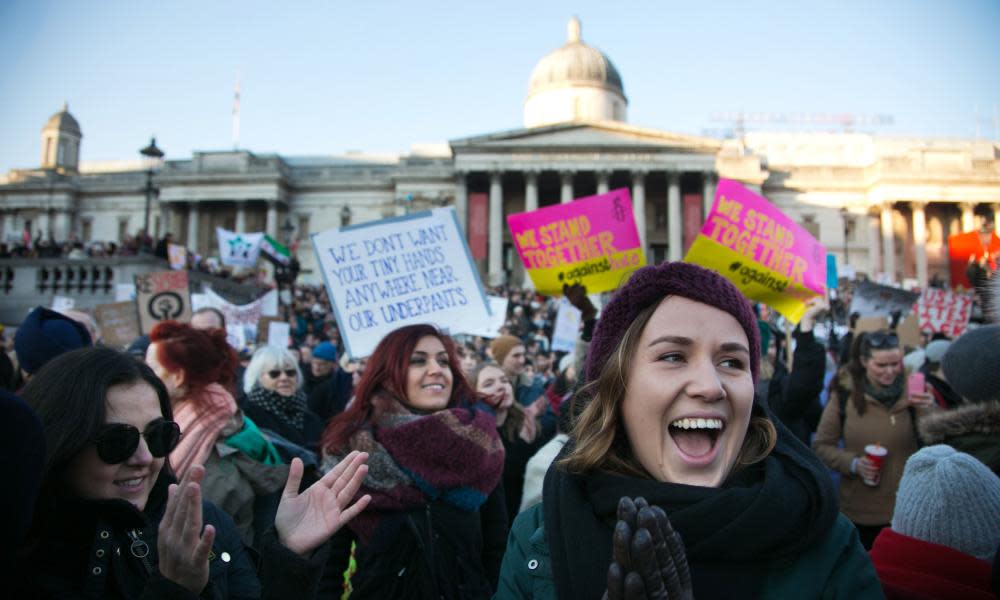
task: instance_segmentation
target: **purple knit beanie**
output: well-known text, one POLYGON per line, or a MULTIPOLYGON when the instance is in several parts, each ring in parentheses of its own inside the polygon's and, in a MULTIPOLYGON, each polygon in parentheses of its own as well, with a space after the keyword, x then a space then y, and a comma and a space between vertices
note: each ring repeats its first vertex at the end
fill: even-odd
POLYGON ((731 282, 715 272, 693 264, 681 262, 664 262, 659 265, 642 267, 633 273, 625 285, 619 288, 609 303, 603 308, 591 340, 586 366, 586 377, 588 382, 596 380, 604 365, 639 312, 650 306, 658 304, 665 296, 679 296, 717 308, 730 314, 739 322, 745 332, 749 343, 751 372, 755 383, 758 377, 760 358, 760 335, 756 317, 749 302, 731 282))

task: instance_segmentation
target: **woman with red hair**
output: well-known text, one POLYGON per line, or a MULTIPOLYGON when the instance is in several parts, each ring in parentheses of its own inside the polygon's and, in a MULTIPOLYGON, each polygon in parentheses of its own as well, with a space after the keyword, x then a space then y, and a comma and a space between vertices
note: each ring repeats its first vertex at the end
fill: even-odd
POLYGON ((283 464, 277 451, 264 437, 253 422, 243 416, 233 396, 238 358, 226 340, 225 331, 221 329, 199 330, 176 321, 165 321, 153 328, 145 361, 164 383, 168 391, 175 420, 180 427, 182 435, 178 446, 169 454, 170 464, 180 479, 195 465, 205 466, 205 477, 202 486, 204 497, 219 506, 233 518, 245 542, 250 546, 272 522, 279 494, 288 475, 288 467, 283 464))
POLYGON ((392 331, 381 341, 370 358, 351 405, 329 423, 322 439, 324 470, 332 469, 353 450, 363 449, 370 454, 369 471, 360 492, 373 498, 368 508, 332 539, 331 560, 325 574, 328 592, 338 595, 355 544, 356 571, 348 575, 353 598, 490 598, 494 592, 506 541, 507 523, 501 481, 504 459, 503 447, 497 435, 495 416, 475 408, 476 397, 459 368, 459 360, 452 340, 430 325, 412 325, 392 331))

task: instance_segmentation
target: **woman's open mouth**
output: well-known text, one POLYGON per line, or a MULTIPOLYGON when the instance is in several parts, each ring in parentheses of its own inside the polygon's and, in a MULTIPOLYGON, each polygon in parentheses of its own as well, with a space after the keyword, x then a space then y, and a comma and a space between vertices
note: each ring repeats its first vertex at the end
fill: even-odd
POLYGON ((685 417, 671 422, 668 429, 671 438, 684 462, 693 466, 703 466, 711 463, 715 457, 719 446, 718 441, 725 428, 725 423, 722 419, 714 418, 685 417))

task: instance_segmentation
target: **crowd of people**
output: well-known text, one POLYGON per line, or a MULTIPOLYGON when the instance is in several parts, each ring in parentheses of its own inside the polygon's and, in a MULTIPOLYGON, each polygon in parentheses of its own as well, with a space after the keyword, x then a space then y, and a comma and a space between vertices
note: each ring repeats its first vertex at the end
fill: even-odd
POLYGON ((991 598, 1000 590, 1000 321, 989 314, 956 339, 928 335, 918 347, 907 347, 892 323, 875 330, 851 330, 845 303, 814 299, 795 326, 751 302, 719 274, 684 262, 638 269, 619 289, 598 299, 580 285, 565 286, 563 295, 581 314, 575 350, 555 351, 551 345, 559 301, 527 290, 496 288, 508 301, 507 319, 494 338, 450 334, 426 323, 404 326, 386 335, 369 357, 345 357, 343 340, 323 288, 297 285, 278 315, 290 325, 288 344, 233 349, 226 338, 224 315, 215 309, 198 310, 188 324, 166 320, 127 348, 106 348, 88 315, 37 308, 20 324, 0 362, 4 435, 10 491, 6 495, 8 583, 16 597, 213 598, 991 598))

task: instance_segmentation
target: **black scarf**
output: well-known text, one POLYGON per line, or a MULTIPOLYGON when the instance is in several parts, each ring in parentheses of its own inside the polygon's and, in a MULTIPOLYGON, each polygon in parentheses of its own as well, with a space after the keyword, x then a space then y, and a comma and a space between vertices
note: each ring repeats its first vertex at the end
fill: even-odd
POLYGON ((304 425, 304 418, 308 405, 304 391, 300 388, 291 396, 283 396, 276 391, 266 389, 257 382, 253 387, 247 397, 249 403, 258 406, 273 416, 279 421, 286 424, 296 430, 302 431, 304 425))
POLYGON ((865 376, 865 393, 871 396, 886 407, 891 409, 901 397, 903 393, 903 375, 899 374, 890 386, 879 386, 874 384, 865 376))
MULTIPOLYGON (((831 527, 838 513, 837 498, 828 474, 814 454, 772 417, 778 432, 777 446, 765 460, 733 474, 719 489, 675 484, 611 474, 575 475, 554 466, 547 471, 543 491, 544 523, 556 588, 560 599, 600 598, 606 588, 606 573, 611 560, 611 539, 620 496, 643 497, 652 504, 662 506, 684 541, 692 573, 695 596, 698 600, 757 596, 769 561, 793 558, 818 543, 831 527)), ((560 458, 572 448, 572 439, 564 448, 560 458)), ((764 410, 755 405, 755 413, 764 410)))

